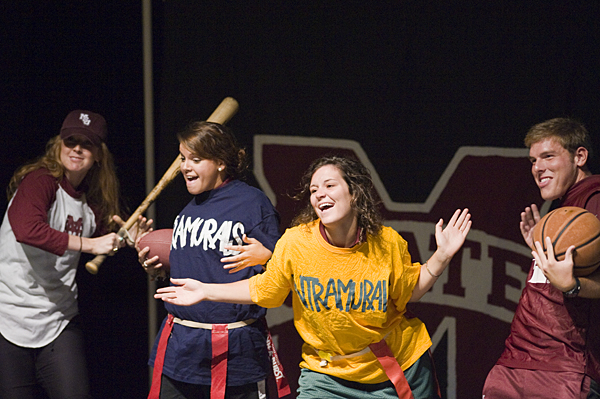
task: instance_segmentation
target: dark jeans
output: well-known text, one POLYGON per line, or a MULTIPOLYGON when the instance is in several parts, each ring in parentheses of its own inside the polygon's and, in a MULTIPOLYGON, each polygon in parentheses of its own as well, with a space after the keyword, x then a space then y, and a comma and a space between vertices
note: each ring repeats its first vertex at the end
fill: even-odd
POLYGON ((37 399, 47 397, 51 399, 85 399, 90 398, 87 365, 85 359, 83 334, 75 318, 52 343, 40 348, 25 348, 12 344, 0 334, 0 399, 37 399))
MULTIPOLYGON (((190 384, 174 380, 164 375, 162 375, 161 384, 160 399, 210 399, 210 392, 211 386, 207 385, 202 385, 190 384)), ((225 399, 258 399, 258 389, 256 383, 239 386, 226 386, 225 399)))

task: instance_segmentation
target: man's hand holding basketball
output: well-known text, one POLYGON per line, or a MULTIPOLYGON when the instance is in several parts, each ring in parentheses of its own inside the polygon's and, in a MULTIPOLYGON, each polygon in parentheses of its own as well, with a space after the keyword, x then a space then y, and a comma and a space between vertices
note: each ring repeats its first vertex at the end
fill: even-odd
POLYGON ((535 250, 532 251, 532 255, 534 256, 536 263, 553 286, 563 292, 567 292, 574 287, 576 283, 573 273, 573 265, 574 267, 573 254, 574 246, 570 246, 565 253, 565 259, 561 261, 556 260, 554 253, 554 249, 550 237, 545 237, 547 251, 547 255, 545 254, 541 243, 537 241, 535 243, 535 250))

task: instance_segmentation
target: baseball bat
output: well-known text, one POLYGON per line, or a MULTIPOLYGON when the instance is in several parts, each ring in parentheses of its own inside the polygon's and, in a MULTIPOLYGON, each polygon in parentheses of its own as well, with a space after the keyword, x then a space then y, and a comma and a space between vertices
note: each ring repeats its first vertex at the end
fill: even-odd
MULTIPOLYGON (((126 237, 128 229, 132 227, 137 221, 139 216, 143 214, 165 188, 179 174, 181 159, 178 155, 174 161, 156 185, 134 212, 126 221, 117 234, 121 237, 126 237)), ((239 106, 238 102, 233 97, 226 97, 213 112, 206 121, 222 124, 226 124, 235 114, 238 110, 239 106)), ((97 274, 100 266, 108 255, 104 254, 98 256, 87 262, 85 266, 87 271, 92 274, 97 274)))

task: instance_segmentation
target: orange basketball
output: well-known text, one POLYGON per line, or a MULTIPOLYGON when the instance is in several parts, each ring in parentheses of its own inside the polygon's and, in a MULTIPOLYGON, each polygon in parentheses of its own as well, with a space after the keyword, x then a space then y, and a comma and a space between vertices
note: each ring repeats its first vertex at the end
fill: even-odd
POLYGON ((545 237, 550 237, 553 245, 555 258, 560 261, 564 259, 566 251, 571 245, 575 245, 574 258, 574 276, 586 276, 596 270, 600 264, 600 220, 593 214, 583 208, 575 207, 561 207, 547 214, 536 224, 533 234, 534 242, 539 240, 546 254, 545 237))

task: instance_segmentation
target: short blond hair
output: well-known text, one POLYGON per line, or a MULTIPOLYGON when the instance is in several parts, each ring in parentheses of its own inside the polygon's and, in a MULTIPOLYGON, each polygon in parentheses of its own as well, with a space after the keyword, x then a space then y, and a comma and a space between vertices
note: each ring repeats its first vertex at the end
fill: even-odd
POLYGON ((584 125, 579 121, 569 118, 554 118, 535 125, 529 130, 523 142, 527 148, 531 148, 532 145, 548 138, 553 138, 564 148, 572 154, 574 154, 578 148, 583 147, 587 149, 588 153, 588 161, 592 156, 592 145, 590 136, 584 125))

